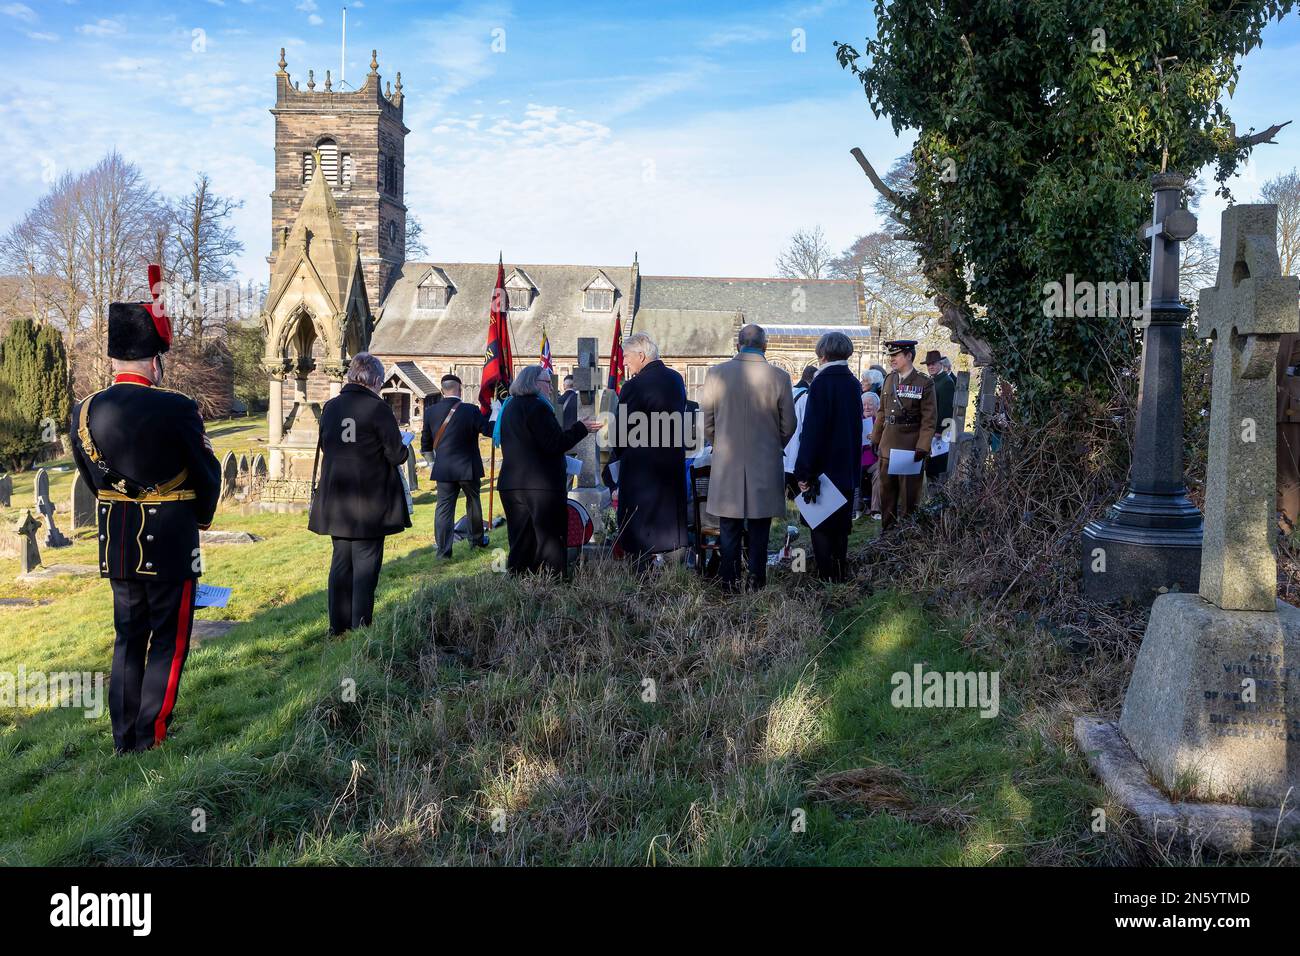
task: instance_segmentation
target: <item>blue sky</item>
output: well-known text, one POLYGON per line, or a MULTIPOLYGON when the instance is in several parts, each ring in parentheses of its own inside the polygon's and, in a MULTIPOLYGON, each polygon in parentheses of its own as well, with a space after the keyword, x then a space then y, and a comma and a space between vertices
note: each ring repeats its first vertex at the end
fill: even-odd
MULTIPOLYGON (((834 60, 832 40, 860 43, 874 29, 869 0, 793 0, 789 4, 729 2, 432 2, 365 0, 348 4, 347 78, 359 82, 376 47, 385 81, 401 71, 407 99, 407 203, 422 219, 432 259, 491 260, 500 248, 511 261, 625 263, 638 251, 644 270, 653 274, 766 275, 785 240, 796 228, 820 225, 837 251, 876 226, 870 188, 847 152, 857 144, 882 168, 908 146, 871 115, 859 86, 834 60), (494 31, 504 31, 504 52, 493 52, 494 31), (795 51, 795 30, 803 31, 806 50, 795 51)), ((341 4, 317 0, 107 0, 0 0, 0 57, 8 74, 0 102, 0 229, 14 223, 60 171, 85 168, 115 145, 165 192, 182 193, 199 169, 210 173, 218 190, 246 201, 236 223, 247 248, 240 264, 246 275, 265 279, 272 169, 274 74, 281 45, 295 80, 339 70, 341 4)), ((1249 56, 1231 108, 1240 130, 1296 117, 1300 76, 1300 23, 1296 18, 1267 27, 1264 47, 1249 56)), ((1253 199, 1264 179, 1300 164, 1299 122, 1265 147, 1232 186, 1239 199, 1253 199)), ((1217 239, 1219 202, 1207 198, 1200 211, 1203 230, 1217 239)))

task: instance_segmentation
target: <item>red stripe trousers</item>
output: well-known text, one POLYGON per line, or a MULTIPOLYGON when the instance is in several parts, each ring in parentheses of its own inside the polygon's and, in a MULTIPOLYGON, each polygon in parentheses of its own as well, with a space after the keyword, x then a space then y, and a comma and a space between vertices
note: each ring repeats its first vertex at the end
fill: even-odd
POLYGON ((119 752, 145 750, 163 741, 175 706, 181 675, 190 646, 196 580, 174 581, 115 580, 111 581, 114 599, 115 641, 109 689, 109 703, 115 746, 119 752))

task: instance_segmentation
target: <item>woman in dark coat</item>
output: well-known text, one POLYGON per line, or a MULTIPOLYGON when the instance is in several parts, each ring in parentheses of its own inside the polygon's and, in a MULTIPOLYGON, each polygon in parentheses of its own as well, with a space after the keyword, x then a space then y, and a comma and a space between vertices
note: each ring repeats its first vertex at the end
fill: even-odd
POLYGON ((411 526, 405 488, 398 470, 409 454, 390 405, 377 393, 385 377, 382 362, 368 353, 359 353, 352 359, 341 394, 325 403, 321 415, 319 447, 320 480, 314 486, 308 527, 312 532, 333 537, 333 548, 328 587, 330 632, 337 635, 369 623, 373 615, 374 597, 383 557, 384 537, 411 526))
POLYGON ((815 349, 821 366, 809 389, 794 474, 801 490, 807 492, 823 473, 847 500, 837 511, 823 520, 811 533, 818 577, 824 580, 844 581, 847 569, 847 544, 851 523, 854 494, 861 482, 862 426, 861 384, 847 366, 853 351, 852 341, 842 332, 830 332, 822 336, 815 349))
POLYGON ((565 454, 590 432, 598 431, 602 424, 594 419, 582 420, 565 429, 559 423, 552 400, 551 372, 540 366, 530 366, 522 370, 511 383, 510 396, 498 414, 497 441, 502 449, 502 468, 497 484, 505 514, 509 544, 507 568, 511 573, 533 572, 545 569, 567 577, 567 534, 568 520, 565 454))
POLYGON ((626 447, 619 447, 614 455, 618 463, 618 541, 624 553, 635 557, 676 551, 687 547, 685 458, 687 397, 683 376, 660 361, 657 346, 646 333, 636 333, 625 339, 624 352, 627 370, 632 377, 621 388, 618 407, 620 441, 632 440, 626 447))

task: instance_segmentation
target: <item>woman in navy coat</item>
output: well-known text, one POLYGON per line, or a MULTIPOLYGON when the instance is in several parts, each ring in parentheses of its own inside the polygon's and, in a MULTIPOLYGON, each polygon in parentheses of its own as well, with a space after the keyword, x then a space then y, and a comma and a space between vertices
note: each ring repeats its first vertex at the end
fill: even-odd
POLYGON ((794 473, 802 492, 810 490, 821 475, 825 475, 846 500, 841 507, 812 530, 812 541, 818 577, 830 581, 844 581, 847 573, 847 546, 854 494, 861 481, 862 412, 861 385, 847 365, 853 351, 852 341, 843 332, 829 332, 822 336, 816 348, 820 366, 808 393, 794 473))

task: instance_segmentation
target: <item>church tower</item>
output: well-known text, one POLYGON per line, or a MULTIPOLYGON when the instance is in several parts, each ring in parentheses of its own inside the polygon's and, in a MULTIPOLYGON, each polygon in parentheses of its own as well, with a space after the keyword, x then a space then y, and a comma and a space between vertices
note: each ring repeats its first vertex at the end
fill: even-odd
POLYGON ((376 51, 372 51, 370 71, 356 90, 335 90, 328 69, 321 89, 310 69, 304 89, 299 82, 291 82, 282 47, 276 76, 275 133, 275 187, 272 193, 272 244, 268 262, 273 266, 295 222, 316 170, 315 154, 319 153, 321 174, 325 176, 345 228, 357 234, 368 301, 376 311, 405 260, 404 139, 409 130, 404 126, 401 74, 397 74, 395 87, 382 90, 376 51))

